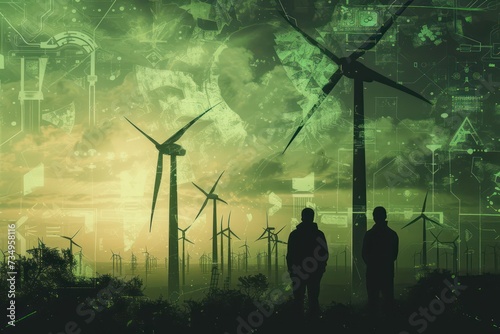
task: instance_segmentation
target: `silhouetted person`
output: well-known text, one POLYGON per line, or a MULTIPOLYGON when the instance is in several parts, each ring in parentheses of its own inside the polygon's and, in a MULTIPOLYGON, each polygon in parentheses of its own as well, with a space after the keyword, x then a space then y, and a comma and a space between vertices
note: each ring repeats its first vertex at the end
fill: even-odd
POLYGON ((380 300, 382 302, 382 306, 387 312, 391 309, 394 298, 394 262, 397 258, 398 253, 399 241, 398 235, 395 231, 388 227, 387 214, 384 207, 378 206, 373 211, 373 217, 375 224, 372 228, 365 233, 362 250, 362 256, 366 266, 366 284, 368 300, 368 308, 372 311, 379 307, 380 300))
POLYGON ((319 303, 320 282, 326 267, 329 254, 325 236, 323 232, 319 230, 317 225, 314 221, 314 211, 310 208, 306 208, 302 210, 302 222, 298 224, 295 230, 290 233, 287 246, 287 255, 286 255, 288 271, 290 275, 295 303, 295 310, 301 315, 303 314, 304 298, 307 287, 309 309, 311 315, 318 315, 320 310, 319 303))

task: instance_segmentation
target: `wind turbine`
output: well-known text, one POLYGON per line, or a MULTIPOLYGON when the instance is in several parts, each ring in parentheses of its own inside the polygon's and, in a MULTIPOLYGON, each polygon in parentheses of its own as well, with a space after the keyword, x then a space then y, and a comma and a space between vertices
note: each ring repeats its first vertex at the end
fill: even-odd
POLYGON ((145 248, 146 250, 142 253, 146 255, 145 266, 146 282, 147 282, 148 273, 150 269, 149 267, 150 265, 150 254, 147 249, 147 247, 145 248))
POLYGON ((72 248, 73 244, 81 249, 82 247, 75 242, 74 243, 73 238, 78 234, 81 229, 81 227, 72 237, 64 236, 59 236, 68 240, 69 240, 70 244, 69 247, 69 251, 71 259, 71 269, 73 269, 73 253, 72 248))
POLYGON ((247 241, 245 238, 245 244, 241 246, 240 247, 240 248, 243 247, 245 248, 245 272, 248 272, 248 257, 250 254, 249 250, 249 246, 247 245, 247 241))
POLYGON ((284 244, 288 244, 286 242, 279 240, 278 234, 283 230, 285 226, 283 226, 278 232, 274 233, 273 234, 273 243, 274 241, 273 247, 275 250, 275 279, 277 286, 279 282, 278 275, 279 277, 278 268, 278 263, 279 259, 278 250, 278 243, 284 244))
POLYGON ((438 233, 437 237, 432 231, 430 231, 433 236, 436 239, 432 242, 431 246, 432 248, 432 245, 436 244, 436 268, 439 269, 440 265, 440 261, 439 247, 442 242, 438 239, 440 234, 441 234, 442 230, 438 233))
POLYGON ((498 261, 497 250, 498 244, 494 244, 496 245, 488 245, 489 248, 490 246, 493 250, 494 266, 494 273, 497 273, 498 271, 498 261))
POLYGON ((457 236, 453 241, 443 242, 441 243, 444 244, 451 244, 453 248, 453 271, 455 274, 458 273, 458 248, 456 243, 459 238, 459 236, 457 236))
POLYGON ((137 259, 136 255, 132 252, 131 257, 131 265, 132 275, 136 274, 135 273, 135 270, 137 266, 137 259))
POLYGON ((78 251, 79 259, 79 274, 81 277, 82 273, 82 261, 84 260, 82 260, 84 256, 81 247, 79 253, 78 251))
POLYGON ((436 221, 434 219, 430 218, 425 214, 426 202, 428 194, 428 190, 424 199, 422 210, 420 215, 404 226, 401 228, 403 229, 407 227, 421 219, 422 219, 422 236, 423 240, 422 253, 422 265, 424 269, 427 268, 427 263, 426 232, 426 222, 429 221, 439 226, 441 225, 436 221))
POLYGON ((169 208, 169 257, 168 280, 168 292, 170 297, 175 292, 179 292, 179 268, 178 245, 177 237, 178 235, 178 214, 177 191, 177 156, 184 156, 187 152, 182 146, 176 143, 193 124, 209 111, 218 104, 208 109, 192 120, 161 144, 156 141, 144 132, 129 120, 125 117, 127 121, 146 137, 149 141, 153 143, 158 151, 158 156, 156 173, 150 221, 150 232, 151 232, 155 206, 159 190, 163 172, 163 155, 170 155, 170 185, 169 208))
POLYGON ((81 229, 81 227, 72 237, 64 236, 59 236, 66 239, 70 241, 70 245, 69 248, 71 255, 73 255, 72 248, 73 244, 78 247, 83 248, 75 242, 74 243, 73 238, 78 234, 81 229))
POLYGON ((217 229, 216 225, 217 221, 217 201, 220 201, 226 204, 228 203, 222 199, 214 192, 219 181, 221 177, 224 173, 224 170, 218 178, 208 193, 201 188, 193 182, 193 185, 201 191, 206 197, 204 202, 195 219, 196 220, 203 210, 207 204, 209 200, 213 200, 213 220, 212 243, 212 266, 213 270, 217 268, 218 261, 217 246, 217 229))
POLYGON ((465 242, 466 246, 465 248, 466 262, 466 275, 469 275, 469 269, 472 270, 472 263, 473 259, 474 249, 469 249, 467 241, 465 242))
POLYGON ((268 220, 268 214, 266 211, 266 228, 265 228, 263 233, 262 234, 256 241, 266 239, 268 240, 267 264, 268 270, 268 277, 270 280, 271 276, 271 257, 272 253, 271 248, 271 244, 273 240, 273 231, 276 229, 273 227, 269 227, 268 220))
MULTIPOLYGON (((366 52, 375 47, 396 20, 414 0, 407 0, 390 18, 355 51, 346 57, 338 57, 329 50, 299 28, 296 23, 292 22, 280 2, 282 10, 278 10, 282 17, 311 44, 316 47, 326 56, 338 65, 338 69, 331 76, 328 82, 324 85, 315 105, 311 108, 294 133, 283 152, 284 153, 301 130, 343 76, 354 80, 353 146, 352 221, 352 260, 354 265, 360 267, 363 263, 361 253, 364 235, 367 229, 366 206, 366 181, 364 115, 364 82, 378 82, 401 91, 430 104, 431 102, 418 93, 400 84, 367 67, 358 61, 366 52)), ((364 275, 358 275, 360 281, 354 282, 358 290, 364 286, 364 275)))
POLYGON ((223 238, 227 236, 223 230, 223 216, 221 216, 220 225, 220 231, 216 234, 219 235, 220 233, 220 248, 221 254, 220 252, 221 265, 220 270, 221 268, 221 274, 223 277, 224 269, 224 255, 223 238))
POLYGON ((230 221, 231 213, 229 213, 228 222, 228 227, 220 232, 222 232, 222 233, 226 232, 227 233, 226 237, 228 238, 228 279, 229 285, 231 282, 232 265, 231 250, 231 234, 235 237, 240 240, 240 238, 231 230, 230 225, 230 221))
POLYGON ((185 262, 185 243, 186 241, 192 244, 194 244, 193 242, 188 239, 187 239, 185 235, 187 230, 191 227, 191 225, 184 229, 178 228, 179 231, 181 231, 181 237, 179 237, 179 240, 182 240, 182 285, 185 286, 185 271, 186 267, 185 262))
POLYGON ((120 254, 118 253, 119 254, 114 253, 111 249, 112 255, 113 256, 109 259, 112 259, 113 263, 113 277, 115 274, 115 266, 118 272, 119 270, 119 275, 122 276, 122 259, 120 254))

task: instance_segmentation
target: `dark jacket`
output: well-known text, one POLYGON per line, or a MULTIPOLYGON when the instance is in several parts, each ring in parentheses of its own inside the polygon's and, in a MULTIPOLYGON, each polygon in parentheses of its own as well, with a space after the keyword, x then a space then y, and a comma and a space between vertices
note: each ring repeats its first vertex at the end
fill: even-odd
POLYGON ((287 260, 288 271, 292 273, 292 266, 294 265, 304 268, 304 260, 310 257, 305 265, 308 269, 313 267, 313 262, 317 264, 317 268, 316 273, 324 273, 328 258, 328 248, 325 236, 323 232, 319 230, 316 223, 303 223, 298 224, 295 230, 291 232, 288 239, 286 260, 287 260))
POLYGON ((371 229, 366 232, 363 240, 362 255, 364 261, 366 265, 366 276, 389 277, 394 277, 394 261, 397 259, 399 243, 399 239, 397 233, 386 225, 388 223, 380 222, 374 225, 371 229))

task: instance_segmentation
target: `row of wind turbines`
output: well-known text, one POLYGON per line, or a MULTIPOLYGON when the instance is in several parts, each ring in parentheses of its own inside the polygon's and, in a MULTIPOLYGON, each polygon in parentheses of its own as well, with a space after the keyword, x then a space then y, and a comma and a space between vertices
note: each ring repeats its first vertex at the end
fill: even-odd
MULTIPOLYGON (((365 66, 360 61, 367 52, 374 48, 392 26, 398 17, 415 1, 407 0, 370 36, 353 52, 349 56, 339 57, 300 28, 295 18, 287 14, 280 0, 277 0, 278 12, 291 27, 302 36, 305 41, 315 47, 324 55, 337 65, 337 69, 322 88, 316 102, 301 121, 282 153, 284 154, 310 118, 314 115, 324 101, 343 77, 354 80, 353 127, 353 139, 352 228, 352 267, 356 267, 359 273, 362 266, 361 255, 362 241, 367 228, 366 207, 366 174, 364 120, 364 83, 377 82, 398 90, 430 105, 433 103, 420 94, 365 66)), ((129 121, 135 127, 155 145, 159 152, 150 226, 151 228, 155 205, 162 174, 162 155, 171 155, 170 174, 170 209, 169 228, 170 238, 169 256, 171 265, 169 269, 169 291, 173 292, 178 289, 178 250, 176 245, 177 217, 176 157, 185 155, 185 150, 175 143, 186 131, 189 127, 212 108, 210 108, 185 126, 162 144, 158 143, 129 121)), ((213 193, 220 176, 211 191, 207 192, 195 185, 207 197, 200 211, 200 214, 209 199, 214 200, 213 213, 213 231, 212 258, 213 270, 217 270, 217 250, 216 201, 225 202, 213 193)), ((422 214, 403 227, 403 229, 422 219, 422 242, 421 263, 423 267, 427 267, 427 238, 426 234, 428 222, 439 225, 439 223, 425 215, 426 194, 422 214)), ((268 240, 268 255, 271 254, 271 243, 274 239, 278 243, 277 234, 273 234, 273 229, 268 226, 260 238, 268 240)), ((353 285, 361 289, 364 285, 364 275, 352 275, 353 285)), ((444 242, 437 240, 442 244, 452 244, 456 250, 457 237, 452 241, 444 242)), ((455 269, 458 256, 455 251, 454 257, 455 269)), ((268 268, 271 262, 268 257, 268 268)), ((229 238, 232 232, 228 232, 229 238)))
MULTIPOLYGON (((150 220, 150 232, 151 232, 155 208, 163 172, 163 155, 169 155, 171 159, 170 162, 170 194, 169 217, 169 239, 168 274, 168 292, 170 296, 179 290, 179 259, 178 240, 182 240, 182 263, 185 264, 185 242, 194 243, 184 236, 190 225, 185 229, 179 228, 177 214, 178 210, 177 187, 177 169, 176 160, 177 156, 182 156, 186 154, 186 150, 176 143, 193 124, 218 104, 203 112, 188 123, 173 135, 161 144, 147 134, 126 117, 124 118, 151 142, 153 143, 158 151, 158 156, 153 197, 150 220), (178 238, 178 230, 182 235, 178 238)), ((212 231, 212 278, 218 277, 219 263, 219 257, 222 271, 224 266, 223 243, 223 237, 228 238, 228 254, 231 255, 231 238, 234 237, 241 240, 231 229, 230 224, 230 212, 228 219, 228 226, 224 229, 222 225, 223 221, 221 217, 220 231, 217 230, 217 203, 221 202, 227 205, 228 203, 223 199, 219 197, 215 191, 220 180, 224 173, 223 170, 208 192, 194 182, 193 185, 206 197, 199 211, 194 220, 199 217, 207 205, 210 200, 213 204, 212 214, 213 218, 212 231), (221 239, 221 255, 218 254, 218 235, 221 239)), ((285 243, 277 239, 280 231, 273 233, 274 228, 270 228, 267 221, 266 226, 262 235, 257 240, 268 239, 268 267, 270 272, 270 266, 271 249, 272 243, 285 243)), ((228 256, 228 281, 231 282, 231 256, 228 256)), ((183 264, 182 280, 185 285, 185 267, 183 264)), ((273 247, 276 249, 276 258, 278 257, 277 252, 277 247, 273 247)))
MULTIPOLYGON (((326 47, 322 45, 298 27, 294 18, 288 15, 280 1, 278 0, 278 11, 290 26, 302 35, 306 41, 316 47, 326 56, 338 65, 338 69, 331 76, 328 83, 324 85, 316 103, 301 122, 283 151, 283 155, 302 129, 343 76, 354 80, 354 114, 353 161, 353 232, 353 260, 356 265, 360 265, 362 241, 366 228, 366 176, 364 130, 364 112, 363 83, 375 81, 399 90, 430 104, 432 103, 420 94, 394 81, 363 65, 359 60, 362 56, 379 42, 395 21, 414 0, 408 0, 373 34, 355 51, 346 57, 338 57, 326 47)), ((170 295, 179 290, 179 261, 177 239, 178 224, 177 215, 178 206, 177 197, 177 170, 176 157, 186 155, 186 150, 176 143, 195 122, 214 107, 211 107, 190 122, 161 144, 149 136, 133 123, 126 118, 128 122, 144 135, 158 149, 158 158, 150 222, 150 232, 152 227, 153 216, 163 171, 163 155, 170 155, 170 194, 169 217, 169 250, 168 291, 170 295)), ((220 177, 208 193, 201 188, 194 185, 206 195, 206 199, 200 211, 201 212, 209 199, 213 200, 212 270, 215 277, 217 273, 217 228, 216 223, 217 201, 225 202, 213 193, 220 177)), ((267 234, 266 238, 271 242, 271 231, 268 226, 262 237, 267 234)), ((361 288, 362 274, 356 284, 361 288)), ((268 254, 272 253, 268 248, 268 254)))

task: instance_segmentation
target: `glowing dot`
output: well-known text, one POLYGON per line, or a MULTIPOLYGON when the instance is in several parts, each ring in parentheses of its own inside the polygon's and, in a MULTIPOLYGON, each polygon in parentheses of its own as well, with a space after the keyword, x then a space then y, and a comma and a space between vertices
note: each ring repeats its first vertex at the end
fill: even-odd
POLYGON ((101 12, 101 9, 99 7, 98 12, 101 12))
POLYGON ((443 113, 442 112, 441 117, 444 119, 448 118, 449 115, 447 113, 443 113))
POLYGON ((123 7, 122 5, 119 9, 120 11, 124 11, 125 9, 124 5, 123 7))
POLYGON ((121 61, 122 59, 121 55, 120 57, 119 55, 117 58, 118 61, 121 61))
POLYGON ((468 149, 467 152, 469 154, 471 154, 475 151, 472 149, 468 149))
POLYGON ((76 3, 79 3, 81 1, 79 0, 75 0, 76 3))
POLYGON ((72 20, 72 22, 76 22, 76 18, 72 18, 71 22, 72 20))
POLYGON ((14 121, 12 122, 11 123, 12 126, 16 126, 17 123, 14 121))
POLYGON ((73 8, 72 13, 76 13, 76 9, 74 9, 73 8))
POLYGON ((116 78, 116 76, 114 75, 112 75, 108 78, 111 80, 115 80, 116 78))

